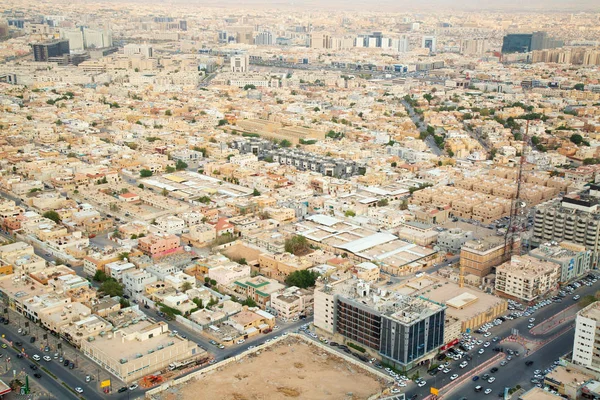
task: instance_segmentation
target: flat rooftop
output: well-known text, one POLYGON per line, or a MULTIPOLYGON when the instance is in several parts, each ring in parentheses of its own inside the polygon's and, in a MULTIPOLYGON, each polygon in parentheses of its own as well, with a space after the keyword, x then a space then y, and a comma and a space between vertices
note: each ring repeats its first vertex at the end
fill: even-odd
POLYGON ((554 381, 558 383, 574 383, 576 382, 582 384, 585 382, 594 378, 594 374, 587 374, 573 368, 569 369, 563 366, 558 366, 556 369, 546 376, 546 380, 554 381))
POLYGON ((580 311, 579 311, 578 315, 587 318, 597 321, 597 322, 600 321, 600 303, 598 302, 594 302, 580 311))
POLYGON ((563 399, 560 395, 555 395, 540 388, 535 387, 518 397, 521 400, 554 400, 563 399))

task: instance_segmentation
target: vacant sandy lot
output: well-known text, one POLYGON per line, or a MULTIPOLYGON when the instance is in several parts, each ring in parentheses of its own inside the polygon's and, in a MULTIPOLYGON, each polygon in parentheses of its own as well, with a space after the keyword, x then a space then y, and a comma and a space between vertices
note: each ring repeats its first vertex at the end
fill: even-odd
POLYGON ((385 384, 382 380, 369 372, 300 339, 290 337, 261 352, 231 363, 206 376, 161 393, 160 400, 197 400, 201 399, 220 400, 264 400, 287 399, 318 400, 365 399, 383 389, 385 384))

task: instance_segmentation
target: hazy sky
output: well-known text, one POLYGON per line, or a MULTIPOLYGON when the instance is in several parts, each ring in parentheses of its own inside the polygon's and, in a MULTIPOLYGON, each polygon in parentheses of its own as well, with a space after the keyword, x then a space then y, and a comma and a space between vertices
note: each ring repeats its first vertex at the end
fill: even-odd
POLYGON ((526 1, 520 0, 240 0, 234 4, 217 0, 142 0, 146 2, 163 3, 181 3, 207 5, 225 8, 262 7, 300 8, 309 9, 318 8, 322 9, 379 11, 383 12, 388 11, 398 12, 405 11, 432 10, 459 10, 466 11, 489 10, 516 11, 520 12, 541 11, 553 12, 562 11, 589 11, 600 12, 600 0, 530 0, 526 1))

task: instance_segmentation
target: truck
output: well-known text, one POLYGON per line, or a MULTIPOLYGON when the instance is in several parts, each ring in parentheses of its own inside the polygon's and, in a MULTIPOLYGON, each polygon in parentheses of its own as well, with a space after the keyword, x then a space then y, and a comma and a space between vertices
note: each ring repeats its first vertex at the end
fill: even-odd
POLYGON ((188 360, 186 361, 170 363, 168 367, 170 371, 181 369, 187 366, 191 366, 195 361, 196 360, 188 360))

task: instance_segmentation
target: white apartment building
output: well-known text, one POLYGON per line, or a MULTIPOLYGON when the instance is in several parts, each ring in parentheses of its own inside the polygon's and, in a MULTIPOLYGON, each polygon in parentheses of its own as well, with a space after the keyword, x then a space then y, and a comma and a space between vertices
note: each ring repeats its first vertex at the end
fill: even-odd
POLYGON ((122 281, 123 275, 124 273, 129 272, 136 269, 136 266, 132 263, 121 261, 112 262, 105 265, 105 271, 106 275, 120 282, 122 281))
POLYGON ((195 276, 189 275, 181 271, 179 271, 164 277, 164 282, 179 291, 182 291, 183 285, 187 282, 191 284, 192 288, 196 287, 196 280, 195 276))
POLYGON ((179 269, 173 265, 167 264, 152 264, 146 268, 146 271, 157 277, 158 280, 164 281, 165 277, 179 271, 179 269))
POLYGON ((162 232, 166 232, 170 234, 181 234, 184 230, 186 228, 186 224, 184 220, 178 217, 174 216, 167 215, 167 216, 160 217, 155 219, 156 225, 162 232))
POLYGON ((299 316, 301 314, 312 312, 314 301, 314 296, 313 292, 295 287, 290 287, 281 293, 271 294, 271 309, 275 311, 278 317, 284 318, 289 320, 299 316))
POLYGON ((130 298, 139 300, 140 297, 144 295, 146 285, 153 283, 157 281, 157 277, 151 274, 144 270, 132 270, 134 271, 129 271, 123 274, 123 281, 125 292, 129 294, 132 297, 130 298))
POLYGON ((501 265, 496 268, 496 278, 495 287, 496 291, 527 301, 532 301, 557 287, 560 276, 560 265, 555 263, 538 259, 528 255, 523 256, 513 256, 511 260, 501 265))
POLYGON ((600 345, 595 343, 600 342, 600 334, 597 329, 600 327, 600 302, 595 302, 579 311, 576 318, 576 327, 573 348, 573 363, 581 365, 600 373, 600 345))
POLYGON ((250 277, 251 273, 251 269, 249 265, 240 265, 233 262, 225 264, 216 266, 209 269, 208 274, 209 278, 215 280, 218 285, 226 286, 234 282, 234 281, 250 277))

